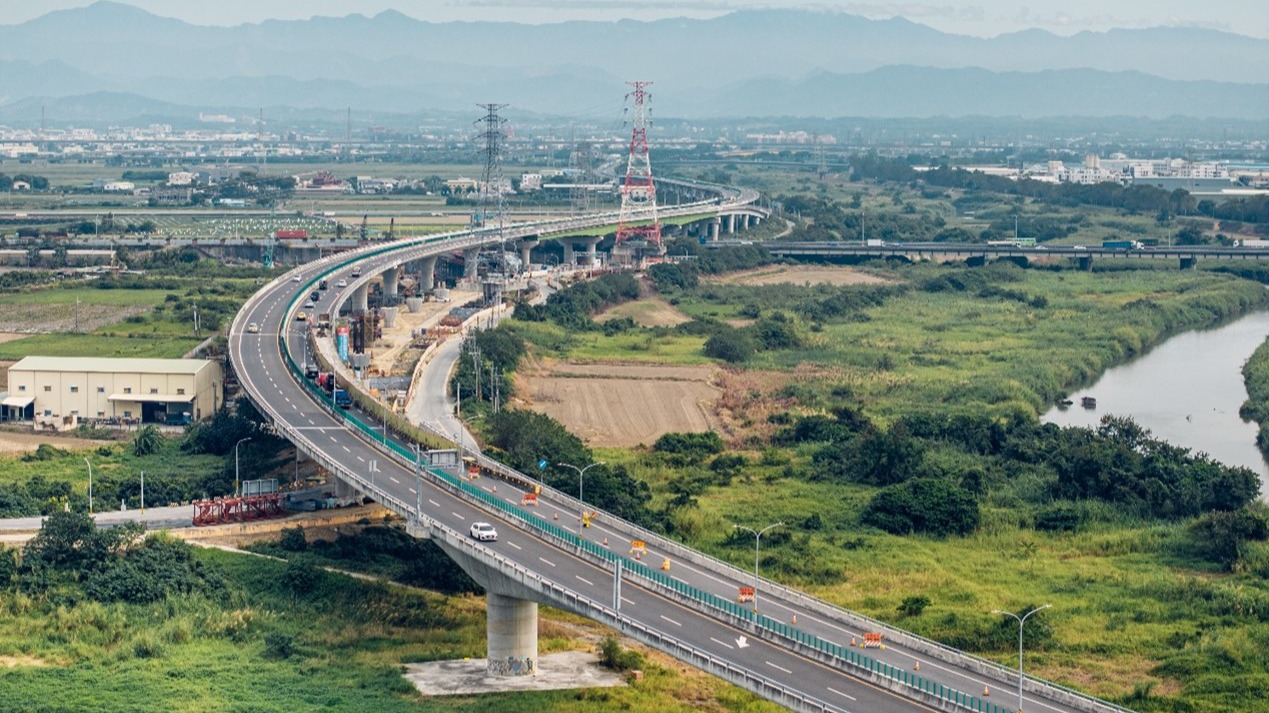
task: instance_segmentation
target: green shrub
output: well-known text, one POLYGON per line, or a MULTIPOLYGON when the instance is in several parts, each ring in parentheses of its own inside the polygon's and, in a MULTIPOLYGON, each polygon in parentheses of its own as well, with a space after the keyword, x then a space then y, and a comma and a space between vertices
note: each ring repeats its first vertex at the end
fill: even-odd
POLYGON ((947 481, 936 479, 919 479, 886 488, 873 497, 865 507, 861 516, 862 521, 893 534, 923 533, 940 536, 969 534, 979 526, 980 513, 977 501, 970 495, 947 481))
POLYGON ((295 638, 293 635, 279 631, 274 631, 265 635, 264 639, 265 649, 265 655, 271 658, 280 659, 286 659, 293 655, 295 651, 295 638))
POLYGON ((599 665, 614 671, 640 670, 644 664, 643 656, 635 651, 623 648, 616 637, 608 635, 601 640, 599 647, 599 665))

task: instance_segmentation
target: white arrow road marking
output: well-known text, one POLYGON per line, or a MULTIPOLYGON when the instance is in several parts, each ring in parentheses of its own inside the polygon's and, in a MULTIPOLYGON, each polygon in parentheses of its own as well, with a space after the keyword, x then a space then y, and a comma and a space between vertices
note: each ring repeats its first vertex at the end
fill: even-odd
POLYGON ((742 635, 736 639, 736 643, 737 647, 742 649, 748 647, 747 637, 742 635))

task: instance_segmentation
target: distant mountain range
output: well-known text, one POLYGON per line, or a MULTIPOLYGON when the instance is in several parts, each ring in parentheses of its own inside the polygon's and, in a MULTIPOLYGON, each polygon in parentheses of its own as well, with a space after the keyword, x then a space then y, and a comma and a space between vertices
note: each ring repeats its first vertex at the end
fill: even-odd
POLYGON ((470 110, 477 101, 505 101, 521 111, 602 120, 618 117, 626 79, 654 79, 654 109, 659 115, 688 117, 753 116, 1170 116, 1269 118, 1269 41, 1203 29, 1159 28, 1059 36, 1036 30, 984 39, 948 34, 901 19, 876 21, 842 13, 783 10, 744 11, 709 20, 572 22, 544 25, 501 23, 427 23, 395 12, 222 27, 196 26, 109 1, 82 8, 54 12, 20 25, 0 26, 0 122, 30 122, 44 105, 52 121, 125 121, 140 116, 194 116, 200 111, 273 107, 273 114, 350 108, 400 114, 470 110))

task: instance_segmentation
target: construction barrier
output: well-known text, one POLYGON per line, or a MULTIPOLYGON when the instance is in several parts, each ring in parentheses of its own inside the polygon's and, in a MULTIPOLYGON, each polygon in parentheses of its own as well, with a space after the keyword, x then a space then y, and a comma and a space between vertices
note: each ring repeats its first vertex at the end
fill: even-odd
POLYGON ((742 603, 753 602, 755 597, 755 588, 751 586, 740 586, 739 591, 738 602, 742 603))
POLYGON ((538 504, 538 495, 535 493, 525 493, 522 498, 520 504, 523 506, 531 506, 536 507, 538 504))
POLYGON ((883 633, 877 632, 869 632, 864 634, 863 648, 882 648, 883 633))

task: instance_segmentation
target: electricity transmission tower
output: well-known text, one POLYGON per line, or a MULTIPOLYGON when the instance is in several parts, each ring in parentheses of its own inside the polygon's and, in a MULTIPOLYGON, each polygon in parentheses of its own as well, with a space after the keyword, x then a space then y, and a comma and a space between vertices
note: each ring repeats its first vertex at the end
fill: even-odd
POLYGON ((651 168, 647 137, 647 101, 651 95, 645 89, 652 83, 644 81, 628 82, 634 89, 625 97, 633 103, 634 110, 626 173, 621 190, 621 200, 615 251, 636 258, 635 252, 651 252, 656 255, 663 255, 664 249, 657 213, 656 191, 651 168))

